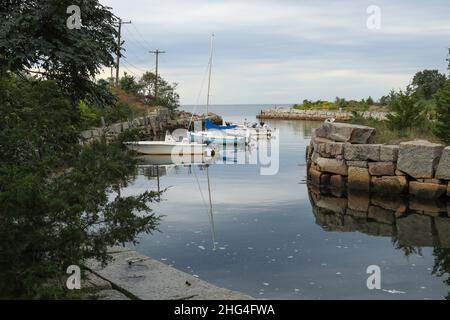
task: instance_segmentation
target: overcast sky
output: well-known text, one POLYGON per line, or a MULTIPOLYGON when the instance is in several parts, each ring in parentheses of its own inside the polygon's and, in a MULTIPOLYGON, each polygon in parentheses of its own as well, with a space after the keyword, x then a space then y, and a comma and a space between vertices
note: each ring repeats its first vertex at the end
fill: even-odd
POLYGON ((406 86, 415 72, 424 69, 437 69, 447 74, 447 56, 450 45, 450 1, 446 0, 383 0, 377 1, 355 0, 272 0, 101 0, 102 3, 113 8, 113 12, 125 20, 131 20, 133 24, 122 26, 126 49, 123 70, 138 75, 144 70, 154 70, 154 57, 148 51, 158 48, 167 52, 160 57, 160 74, 171 82, 177 82, 182 104, 205 103, 205 83, 202 92, 202 81, 205 77, 210 47, 210 34, 215 33, 215 46, 211 98, 213 104, 254 103, 293 103, 308 99, 333 99, 337 96, 358 99, 370 96, 378 98, 393 88, 397 89, 406 86), (367 9, 372 4, 381 8, 381 29, 369 30, 366 23, 369 16, 367 9))

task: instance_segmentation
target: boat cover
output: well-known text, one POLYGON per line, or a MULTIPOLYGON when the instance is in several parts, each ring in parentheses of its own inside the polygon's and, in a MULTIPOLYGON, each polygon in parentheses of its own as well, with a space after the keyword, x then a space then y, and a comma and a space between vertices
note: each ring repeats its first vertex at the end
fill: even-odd
POLYGON ((236 125, 217 125, 212 122, 208 119, 205 119, 205 129, 219 130, 232 129, 236 128, 238 126, 236 125))

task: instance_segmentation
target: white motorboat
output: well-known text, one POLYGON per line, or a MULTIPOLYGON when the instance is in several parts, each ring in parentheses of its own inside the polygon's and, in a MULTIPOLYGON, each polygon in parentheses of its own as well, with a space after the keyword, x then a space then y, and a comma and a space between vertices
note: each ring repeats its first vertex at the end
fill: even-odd
POLYGON ((190 142, 186 137, 181 141, 175 141, 171 135, 167 134, 164 141, 146 141, 124 142, 125 145, 130 149, 135 151, 140 154, 151 155, 173 155, 177 156, 182 155, 214 155, 215 151, 205 143, 190 142))

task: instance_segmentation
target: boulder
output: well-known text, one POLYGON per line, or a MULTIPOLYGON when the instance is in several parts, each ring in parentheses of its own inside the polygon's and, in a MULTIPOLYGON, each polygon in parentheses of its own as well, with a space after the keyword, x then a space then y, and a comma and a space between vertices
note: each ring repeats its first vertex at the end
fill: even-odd
POLYGON ((352 144, 346 143, 344 146, 344 156, 345 160, 352 161, 365 161, 369 160, 376 161, 380 161, 380 144, 352 144))
POLYGON ((373 191, 377 193, 390 194, 400 194, 406 192, 408 187, 408 182, 405 176, 385 176, 379 177, 373 176, 371 179, 371 186, 373 191))
POLYGON ((346 161, 348 167, 352 167, 367 168, 368 166, 368 162, 366 161, 346 161))
POLYGON ((359 144, 364 144, 369 143, 372 141, 375 134, 375 129, 370 127, 360 125, 356 125, 344 123, 339 123, 335 122, 333 123, 324 123, 320 128, 316 130, 316 135, 320 137, 327 138, 336 141, 341 142, 345 142, 359 144))
POLYGON ((366 191, 366 192, 370 191, 370 177, 368 169, 364 168, 353 167, 349 167, 348 170, 348 188, 349 190, 353 190, 366 191))
POLYGON ((381 145, 380 148, 380 161, 389 162, 396 162, 398 158, 398 154, 399 146, 397 145, 381 145))
POLYGON ((317 160, 317 165, 319 170, 323 172, 326 172, 338 174, 346 176, 348 173, 347 165, 346 165, 345 161, 341 160, 319 157, 317 160))
POLYGON ((410 194, 411 194, 418 198, 427 199, 434 198, 438 198, 446 194, 447 188, 445 185, 441 184, 428 183, 415 181, 411 181, 409 185, 409 190, 410 194))
POLYGON ((423 140, 416 140, 407 142, 400 143, 397 167, 400 170, 415 178, 433 178, 435 170, 439 162, 444 145, 433 143, 423 140))
POLYGON ((450 180, 450 145, 443 150, 436 173, 435 178, 440 179, 450 180))
POLYGON ((395 166, 393 162, 372 162, 368 164, 369 168, 369 171, 370 175, 377 176, 391 176, 395 175, 395 166))

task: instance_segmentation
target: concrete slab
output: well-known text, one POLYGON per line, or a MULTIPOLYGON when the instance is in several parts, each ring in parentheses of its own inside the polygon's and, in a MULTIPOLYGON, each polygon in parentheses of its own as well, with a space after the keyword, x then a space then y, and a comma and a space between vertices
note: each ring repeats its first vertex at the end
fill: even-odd
POLYGON ((87 267, 100 276, 130 295, 138 299, 149 300, 172 300, 195 299, 220 300, 251 300, 253 298, 245 294, 218 287, 151 258, 128 249, 121 249, 114 247, 112 253, 113 261, 109 263, 106 267, 102 267, 99 262, 91 260, 86 264, 87 267))

